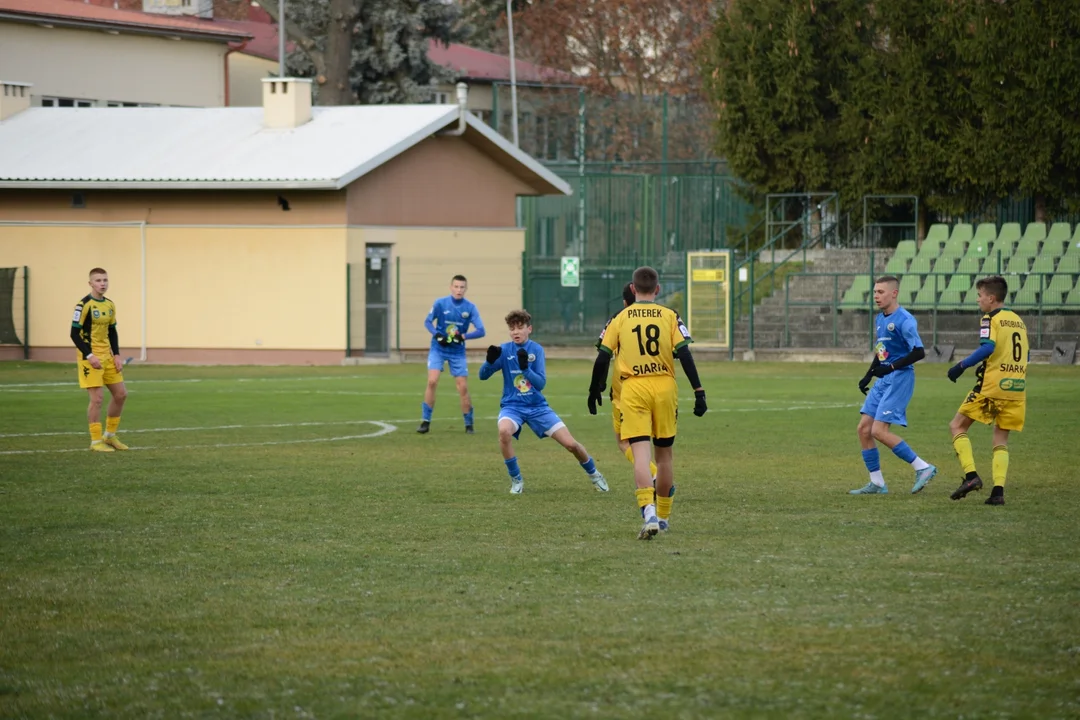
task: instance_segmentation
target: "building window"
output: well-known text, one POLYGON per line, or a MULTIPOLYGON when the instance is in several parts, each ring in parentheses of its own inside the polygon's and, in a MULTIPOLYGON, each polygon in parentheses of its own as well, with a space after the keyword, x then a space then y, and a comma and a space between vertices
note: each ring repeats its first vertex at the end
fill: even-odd
POLYGON ((106 106, 109 107, 160 107, 160 104, 150 103, 141 103, 117 101, 107 101, 106 106))
POLYGON ((433 92, 431 102, 434 104, 450 104, 450 93, 444 92, 433 92))
POLYGON ((94 106, 94 102, 90 100, 75 99, 71 98, 47 97, 42 97, 42 107, 72 107, 85 108, 94 106))

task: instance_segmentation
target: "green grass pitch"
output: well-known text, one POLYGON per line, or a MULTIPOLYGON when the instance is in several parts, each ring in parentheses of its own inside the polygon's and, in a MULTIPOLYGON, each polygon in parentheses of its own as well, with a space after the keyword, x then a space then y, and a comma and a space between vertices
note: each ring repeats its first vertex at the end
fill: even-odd
MULTIPOLYGON (((711 412, 695 419, 684 379, 672 531, 641 543, 629 465, 614 446, 607 403, 596 418, 586 414, 587 362, 550 363, 548 398, 606 473, 612 492, 598 494, 568 452, 525 433, 518 446, 526 493, 512 497, 494 431, 501 381, 471 379, 478 434, 465 436, 452 383, 444 377, 431 434, 415 434, 425 370, 419 365, 335 368, 190 368, 134 365, 127 370, 130 394, 121 434, 134 451, 104 455, 86 453, 85 393, 77 389, 72 365, 0 365, 0 717, 309 717, 464 718, 628 717, 1063 718, 1080 716, 1080 565, 1077 561, 1080 370, 1045 366, 1030 368, 1028 429, 1013 436, 1006 507, 985 507, 986 490, 957 503, 948 500, 960 477, 946 427, 973 378, 949 384, 944 365, 921 365, 905 439, 941 472, 922 494, 911 496, 911 468, 883 451, 889 496, 850 497, 846 492, 867 482, 855 433, 862 365, 702 364, 711 412)), ((971 432, 980 471, 990 486, 990 432, 978 425, 971 432)))

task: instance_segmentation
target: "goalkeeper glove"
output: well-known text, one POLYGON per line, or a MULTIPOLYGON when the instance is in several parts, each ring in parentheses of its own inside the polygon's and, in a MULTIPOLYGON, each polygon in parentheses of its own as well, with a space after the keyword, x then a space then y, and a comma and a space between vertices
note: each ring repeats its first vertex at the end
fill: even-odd
POLYGON ((529 363, 528 352, 523 348, 519 348, 516 354, 518 365, 520 370, 525 371, 528 367, 529 363))
POLYGON ((872 373, 875 378, 882 378, 892 373, 894 370, 893 365, 886 363, 876 366, 872 373))
POLYGON ((859 390, 863 393, 861 394, 867 395, 870 382, 873 377, 872 373, 867 372, 859 382, 858 384, 859 390))
POLYGON ((694 390, 695 402, 693 412, 694 415, 700 417, 704 415, 707 411, 706 394, 704 390, 694 390))
POLYGON ((487 348, 486 360, 488 364, 494 364, 498 360, 501 355, 501 346, 492 345, 487 348))
POLYGON ((602 389, 596 389, 590 388, 588 400, 588 407, 590 415, 597 415, 597 406, 602 406, 602 389))
POLYGON ((956 364, 947 371, 947 375, 950 380, 955 383, 960 376, 964 373, 965 369, 960 362, 956 364))
POLYGON ((444 347, 448 347, 450 343, 445 335, 441 332, 437 332, 434 337, 436 341, 439 345, 444 347))

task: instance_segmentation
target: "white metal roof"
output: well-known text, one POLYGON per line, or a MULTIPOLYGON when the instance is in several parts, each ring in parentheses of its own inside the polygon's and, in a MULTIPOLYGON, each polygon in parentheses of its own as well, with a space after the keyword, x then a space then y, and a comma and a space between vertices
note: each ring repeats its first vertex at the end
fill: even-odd
MULTIPOLYGON (((312 120, 295 129, 268 129, 263 126, 263 108, 30 108, 0 122, 0 188, 214 189, 340 189, 443 128, 457 126, 457 105, 382 105, 376 106, 314 107, 312 120)), ((468 131, 486 139, 484 151, 504 155, 501 160, 549 191, 570 194, 570 186, 470 114, 468 131)))

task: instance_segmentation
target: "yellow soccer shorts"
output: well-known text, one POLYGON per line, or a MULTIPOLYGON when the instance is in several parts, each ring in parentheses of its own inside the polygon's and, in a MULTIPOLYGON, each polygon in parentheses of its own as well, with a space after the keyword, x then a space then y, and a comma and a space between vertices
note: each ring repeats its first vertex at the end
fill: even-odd
POLYGON ((100 370, 93 368, 87 360, 79 358, 77 371, 80 388, 86 389, 111 385, 124 382, 122 372, 116 371, 114 357, 110 354, 105 354, 97 356, 102 366, 100 370))
POLYGON ((614 431, 617 436, 621 437, 622 416, 622 412, 619 398, 611 395, 610 400, 612 416, 612 423, 614 431))
POLYGON ((1025 421, 1026 402, 1022 400, 1008 400, 988 397, 976 392, 971 392, 959 408, 957 412, 977 422, 988 425, 996 425, 1004 430, 1015 431, 1022 431, 1025 421))
POLYGON ((674 378, 664 375, 628 379, 624 381, 619 402, 622 419, 620 431, 620 437, 625 440, 637 437, 650 437, 655 439, 674 438, 676 434, 678 398, 677 386, 674 378))

